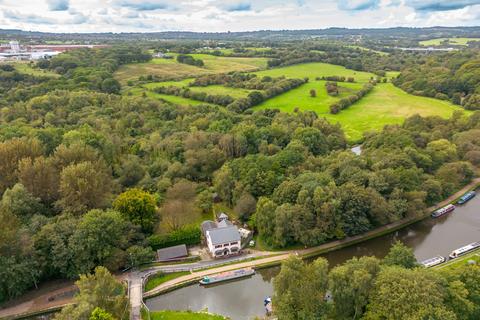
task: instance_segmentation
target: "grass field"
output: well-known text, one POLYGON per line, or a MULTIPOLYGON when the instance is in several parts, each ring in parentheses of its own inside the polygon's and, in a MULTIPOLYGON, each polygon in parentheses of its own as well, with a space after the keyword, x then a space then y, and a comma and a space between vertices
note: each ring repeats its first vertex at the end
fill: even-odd
POLYGON ((285 112, 292 112, 298 107, 299 109, 316 111, 318 115, 322 114, 329 113, 329 106, 337 101, 354 93, 362 88, 363 84, 361 83, 338 83, 340 90, 340 94, 335 97, 329 96, 326 91, 325 85, 326 81, 309 81, 309 82, 299 87, 289 91, 283 94, 270 99, 255 107, 256 110, 263 109, 275 108, 285 112), (310 89, 316 90, 317 96, 315 97, 310 97, 310 89))
MULTIPOLYGON (((164 310, 162 311, 150 312, 150 319, 153 320, 222 320, 227 319, 219 315, 215 315, 203 312, 179 311, 174 311, 164 310)), ((148 319, 144 317, 143 319, 148 319)))
POLYGON ((174 59, 153 59, 147 63, 140 63, 124 65, 119 68, 115 74, 115 78, 123 84, 125 84, 130 80, 138 80, 139 76, 155 75, 165 80, 189 78, 207 74, 220 73, 224 73, 234 71, 252 71, 265 68, 267 63, 267 58, 248 58, 226 57, 219 57, 206 54, 191 54, 191 56, 197 59, 202 59, 204 62, 204 67, 198 67, 179 63, 174 59))
POLYGON ((375 50, 368 48, 360 46, 354 45, 349 45, 351 46, 347 46, 347 47, 355 49, 358 49, 364 51, 368 51, 376 53, 380 55, 385 56, 390 55, 386 52, 375 50))
POLYGON ((44 77, 60 77, 60 75, 56 73, 51 71, 34 68, 28 63, 22 62, 18 62, 14 64, 15 69, 19 72, 24 74, 28 74, 39 77, 43 76, 44 77))
POLYGON ((363 132, 373 130, 381 130, 386 124, 397 124, 402 123, 404 119, 415 114, 419 114, 422 116, 438 116, 446 118, 451 116, 455 110, 465 110, 446 101, 430 98, 411 95, 394 86, 391 82, 384 84, 378 84, 369 94, 353 105, 336 115, 329 114, 323 115, 330 121, 340 123, 350 141, 355 141, 361 139, 363 132))
POLYGON ((145 288, 144 290, 145 292, 149 291, 153 289, 161 284, 179 277, 185 275, 189 274, 189 272, 175 272, 173 273, 159 273, 148 278, 147 282, 145 284, 145 288))
POLYGON ((455 45, 457 45, 466 46, 469 41, 480 41, 480 38, 436 38, 438 39, 433 39, 421 41, 418 43, 422 46, 440 46, 443 41, 448 40, 450 44, 455 45))
POLYGON ((186 79, 185 79, 177 81, 170 81, 156 82, 148 83, 141 86, 148 89, 152 89, 158 87, 166 87, 170 86, 183 87, 187 86, 195 79, 193 78, 188 78, 186 79))
POLYGON ((218 95, 229 95, 235 99, 239 98, 243 98, 247 97, 250 92, 252 92, 252 90, 245 89, 241 88, 235 88, 227 87, 219 85, 209 85, 211 86, 201 87, 190 87, 191 90, 197 92, 206 92, 207 94, 218 95))
MULTIPOLYGON (((382 84, 377 85, 370 93, 355 104, 335 115, 329 113, 328 109, 321 100, 318 104, 310 103, 309 99, 313 100, 317 98, 311 98, 304 92, 298 95, 298 100, 296 100, 295 91, 303 88, 298 88, 284 94, 276 97, 257 107, 257 109, 268 108, 277 108, 290 113, 297 106, 302 110, 309 110, 316 111, 318 115, 334 123, 340 123, 349 141, 354 142, 359 140, 363 137, 363 132, 373 130, 381 130, 385 125, 402 123, 405 118, 412 115, 417 114, 424 116, 430 116, 435 115, 443 117, 449 117, 456 110, 464 110, 446 101, 411 95, 394 86, 390 83, 382 84), (271 102, 275 100, 280 103, 276 106, 271 102)), ((317 95, 321 92, 317 89, 317 95)))
POLYGON ((153 99, 163 100, 171 103, 186 106, 192 106, 209 104, 208 103, 203 102, 172 95, 161 94, 146 90, 142 88, 137 87, 127 91, 127 94, 130 93, 135 96, 140 96, 144 92, 149 97, 153 99))
POLYGON ((258 76, 266 76, 277 77, 284 76, 288 78, 302 78, 307 77, 313 81, 316 77, 329 76, 337 76, 354 77, 355 81, 360 82, 366 82, 374 75, 370 73, 351 70, 344 68, 346 67, 324 63, 307 63, 305 64, 301 64, 255 72, 258 76))

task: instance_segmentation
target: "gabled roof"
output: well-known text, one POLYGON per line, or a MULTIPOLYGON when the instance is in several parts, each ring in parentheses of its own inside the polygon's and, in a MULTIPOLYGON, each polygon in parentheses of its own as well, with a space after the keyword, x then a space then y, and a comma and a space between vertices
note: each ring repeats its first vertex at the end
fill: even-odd
POLYGON ((165 248, 157 250, 157 253, 158 261, 166 261, 174 259, 176 259, 188 256, 188 253, 187 248, 185 244, 181 244, 183 245, 179 245, 165 248))
POLYGON ((227 215, 223 212, 222 211, 218 217, 219 220, 228 219, 228 215, 227 215))
POLYGON ((217 228, 223 228, 228 227, 233 225, 230 221, 226 220, 221 220, 221 221, 217 223, 217 228))
POLYGON ((207 233, 209 235, 213 245, 223 244, 225 243, 239 241, 241 240, 237 227, 232 225, 227 227, 212 229, 213 230, 208 230, 207 233))

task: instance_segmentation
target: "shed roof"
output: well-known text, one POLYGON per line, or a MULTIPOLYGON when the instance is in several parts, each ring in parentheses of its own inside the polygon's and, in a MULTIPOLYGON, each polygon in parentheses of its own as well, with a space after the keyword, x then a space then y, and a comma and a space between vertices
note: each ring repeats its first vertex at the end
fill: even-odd
POLYGON ((165 248, 157 250, 157 253, 158 261, 166 261, 180 258, 188 256, 188 253, 187 248, 185 244, 181 244, 183 245, 179 245, 165 248))
POLYGON ((211 239, 213 245, 216 245, 231 242, 240 241, 240 235, 236 226, 227 226, 229 227, 218 228, 210 230, 207 231, 207 232, 211 239))

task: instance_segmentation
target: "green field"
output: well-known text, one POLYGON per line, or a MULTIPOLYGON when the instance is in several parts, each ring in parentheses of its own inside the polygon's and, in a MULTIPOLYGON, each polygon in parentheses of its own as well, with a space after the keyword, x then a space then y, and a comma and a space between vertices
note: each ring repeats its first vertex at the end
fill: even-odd
POLYGON ((39 77, 43 76, 44 77, 60 77, 60 75, 52 71, 35 68, 34 68, 28 63, 22 62, 18 62, 14 64, 15 69, 19 72, 25 74, 27 74, 39 77))
POLYGON ((277 77, 284 76, 288 78, 302 78, 307 77, 313 81, 316 77, 329 76, 337 76, 354 77, 355 81, 362 82, 366 82, 375 75, 370 73, 346 69, 345 67, 341 66, 324 63, 308 63, 304 64, 301 64, 255 72, 259 76, 266 76, 277 77))
MULTIPOLYGON (((154 320, 225 320, 224 316, 210 314, 203 312, 179 311, 174 311, 164 310, 162 311, 150 312, 150 316, 149 319, 154 320)), ((147 317, 143 317, 143 319, 148 319, 148 315, 147 317)))
POLYGON ((166 59, 156 58, 147 63, 141 63, 122 65, 115 73, 115 78, 123 84, 125 84, 130 80, 138 80, 139 76, 155 75, 166 80, 179 79, 195 77, 207 74, 224 73, 235 71, 252 71, 265 68, 267 63, 267 58, 248 58, 226 57, 219 57, 206 54, 191 54, 192 57, 203 60, 205 65, 201 67, 178 63, 175 59, 166 59))
POLYGON ((245 89, 241 88, 235 88, 227 87, 219 85, 209 85, 211 86, 201 87, 190 87, 191 90, 197 92, 206 92, 207 94, 218 95, 229 95, 235 99, 239 98, 243 98, 247 97, 250 92, 252 92, 252 90, 245 89))
POLYGON ((468 42, 473 41, 480 41, 480 38, 436 38, 438 39, 433 39, 421 41, 418 43, 422 46, 440 46, 443 41, 448 40, 449 43, 453 45, 457 45, 466 46, 468 42))
POLYGON ((375 50, 368 48, 360 46, 354 45, 350 45, 346 47, 348 47, 354 49, 358 49, 364 51, 368 51, 376 53, 380 55, 385 56, 390 55, 386 52, 375 50))
POLYGON ((138 96, 142 95, 143 92, 145 92, 146 96, 155 99, 161 100, 178 105, 189 106, 203 105, 207 104, 209 104, 204 102, 185 98, 177 96, 171 95, 161 94, 146 90, 142 88, 137 87, 131 89, 126 92, 125 93, 125 94, 129 94, 129 93, 134 96, 138 96))
POLYGON ((293 112, 296 107, 303 110, 311 110, 321 114, 329 113, 329 106, 337 101, 354 93, 362 88, 363 84, 361 83, 338 83, 340 93, 337 97, 328 96, 325 86, 326 81, 309 81, 309 82, 297 88, 291 90, 285 93, 270 99, 255 107, 256 110, 263 109, 270 109, 275 108, 285 112, 293 112), (313 89, 317 92, 317 97, 311 97, 309 91, 313 89))
MULTIPOLYGON (((328 120, 334 123, 340 123, 348 138, 352 142, 360 140, 363 136, 363 132, 373 130, 381 130, 386 124, 397 124, 402 123, 405 118, 412 115, 417 114, 424 116, 430 116, 435 115, 443 117, 449 117, 456 110, 464 110, 446 101, 411 95, 394 86, 390 83, 382 84, 377 85, 370 93, 355 104, 335 115, 329 113, 328 109, 322 101, 317 104, 309 102, 318 98, 311 98, 303 92, 298 98, 291 92, 302 88, 298 88, 284 94, 276 97, 257 107, 257 109, 274 108, 278 108, 284 111, 291 112, 298 106, 302 110, 309 110, 316 111, 320 117, 324 117, 328 120), (283 108, 277 107, 270 101, 275 100, 283 104, 283 108)), ((317 89, 317 96, 319 92, 317 89)))
POLYGON ((144 291, 146 292, 151 290, 160 285, 161 284, 179 277, 185 275, 189 274, 189 272, 176 272, 172 273, 159 273, 155 275, 149 277, 145 285, 144 291))
POLYGON ((182 87, 188 86, 194 79, 195 78, 188 78, 183 80, 175 81, 171 81, 155 82, 144 84, 141 86, 148 89, 151 89, 159 87, 167 87, 171 86, 182 87))

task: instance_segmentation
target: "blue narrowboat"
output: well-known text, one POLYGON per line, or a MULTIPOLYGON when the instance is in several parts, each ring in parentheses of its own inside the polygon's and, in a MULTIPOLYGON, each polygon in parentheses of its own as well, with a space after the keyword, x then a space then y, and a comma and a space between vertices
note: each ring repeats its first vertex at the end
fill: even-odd
POLYGON ((459 199, 457 203, 460 204, 464 204, 470 200, 475 197, 476 193, 475 191, 470 191, 465 194, 459 199))

